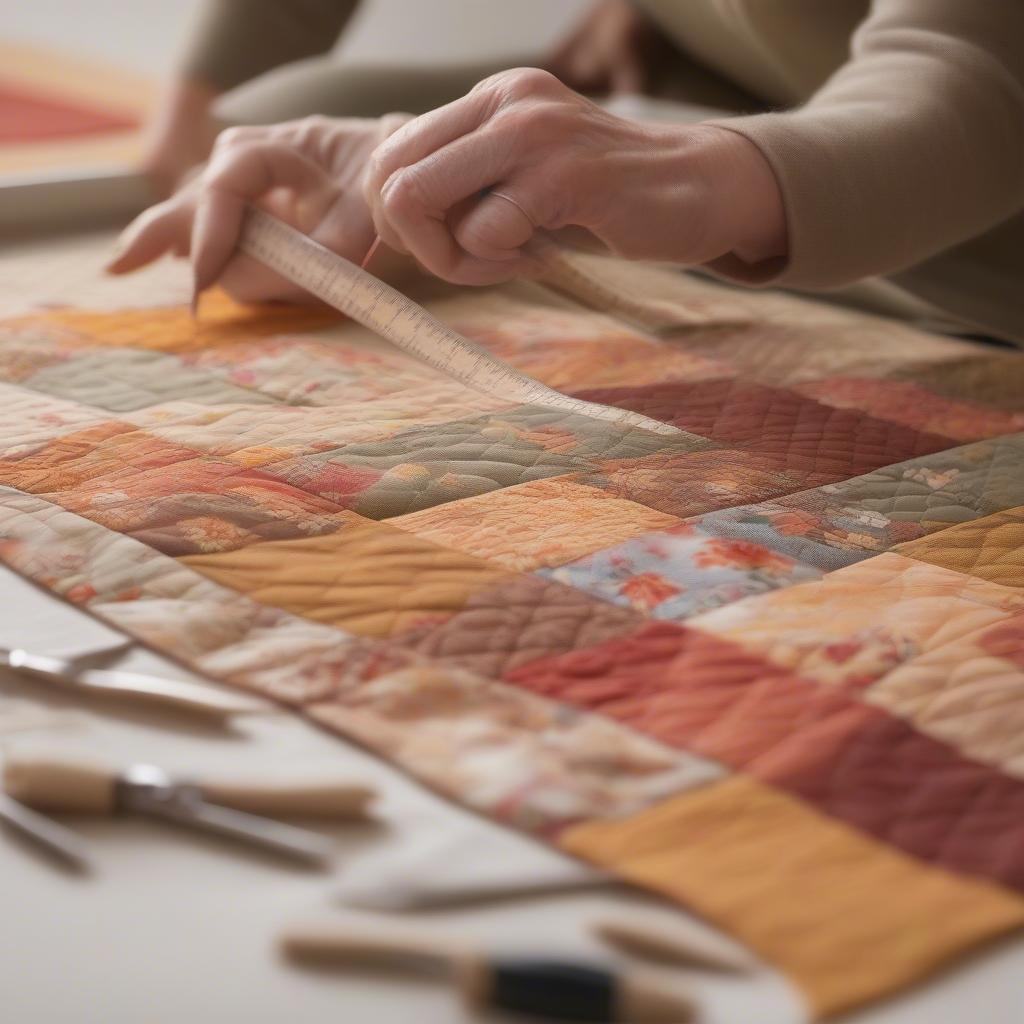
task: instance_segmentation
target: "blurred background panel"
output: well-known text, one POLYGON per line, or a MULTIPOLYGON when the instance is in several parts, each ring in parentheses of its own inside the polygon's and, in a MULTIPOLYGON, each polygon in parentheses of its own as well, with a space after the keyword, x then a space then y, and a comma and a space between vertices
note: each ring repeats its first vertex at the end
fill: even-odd
MULTIPOLYGON (((512 3, 495 0, 364 0, 362 13, 343 45, 344 51, 371 60, 419 59, 434 61, 469 54, 482 57, 542 48, 577 18, 590 0, 516 0, 512 3)), ((173 67, 175 50, 202 0, 38 0, 0 0, 0 39, 62 49, 149 74, 165 73, 173 67)))
MULTIPOLYGON (((91 209, 108 205, 123 218, 147 202, 148 192, 130 174, 142 152, 142 136, 163 82, 170 77, 204 0, 0 0, 0 227, 56 227, 91 209), (105 187, 99 177, 115 183, 105 187)), ((467 60, 514 60, 545 50, 586 8, 590 0, 518 0, 514 5, 493 0, 365 0, 338 47, 342 59, 364 64, 411 65, 467 60)))

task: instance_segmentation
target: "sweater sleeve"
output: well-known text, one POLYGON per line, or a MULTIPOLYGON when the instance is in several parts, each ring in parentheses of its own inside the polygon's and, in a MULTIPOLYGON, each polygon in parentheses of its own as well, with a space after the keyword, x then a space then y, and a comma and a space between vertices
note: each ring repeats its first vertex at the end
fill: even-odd
POLYGON ((183 76, 225 92, 279 65, 324 53, 332 47, 360 0, 203 0, 180 66, 183 76))
POLYGON ((868 16, 852 38, 850 58, 801 108, 708 122, 741 134, 758 146, 774 170, 782 192, 790 238, 786 261, 751 266, 729 255, 710 264, 717 273, 748 284, 777 284, 814 290, 839 287, 866 277, 896 272, 977 235, 1024 209, 1024 2, 1020 0, 875 0, 868 16))

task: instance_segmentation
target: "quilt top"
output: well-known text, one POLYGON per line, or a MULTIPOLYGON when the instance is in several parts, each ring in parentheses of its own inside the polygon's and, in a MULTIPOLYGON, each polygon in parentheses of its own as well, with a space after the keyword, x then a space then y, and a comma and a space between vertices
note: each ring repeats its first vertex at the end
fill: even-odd
POLYGON ((1024 923, 1024 356, 789 297, 741 293, 663 269, 584 258, 593 289, 572 299, 532 284, 433 295, 431 309, 497 355, 565 393, 637 411, 681 428, 671 437, 486 396, 459 385, 320 310, 242 309, 214 295, 195 324, 180 306, 112 310, 48 309, 0 322, 0 557, 17 571, 202 674, 277 699, 385 756, 441 792, 708 916, 786 972, 821 1016, 897 991, 961 951, 1024 923), (658 334, 629 326, 620 312, 662 328, 658 334))

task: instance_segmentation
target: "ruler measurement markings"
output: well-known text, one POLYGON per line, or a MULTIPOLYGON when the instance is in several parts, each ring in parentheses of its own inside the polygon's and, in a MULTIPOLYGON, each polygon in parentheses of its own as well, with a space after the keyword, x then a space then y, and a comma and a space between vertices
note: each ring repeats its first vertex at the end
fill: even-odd
POLYGON ((671 436, 684 434, 680 429, 634 412, 566 396, 492 356, 487 350, 449 328, 421 306, 377 278, 262 211, 249 208, 239 248, 402 349, 462 383, 507 400, 511 398, 522 403, 540 405, 671 436))

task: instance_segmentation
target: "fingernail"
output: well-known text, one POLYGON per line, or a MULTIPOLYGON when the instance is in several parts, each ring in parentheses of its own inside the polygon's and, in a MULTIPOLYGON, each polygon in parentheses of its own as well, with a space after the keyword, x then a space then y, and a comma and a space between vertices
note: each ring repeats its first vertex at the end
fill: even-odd
POLYGON ((381 189, 380 196, 382 202, 387 203, 390 193, 395 189, 400 175, 403 169, 400 169, 392 174, 381 189))

